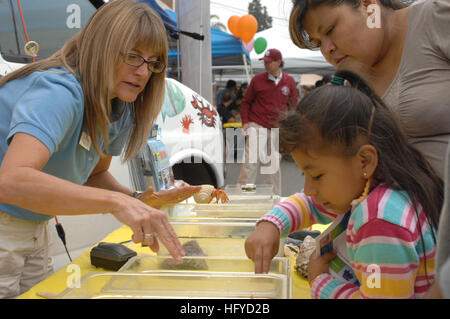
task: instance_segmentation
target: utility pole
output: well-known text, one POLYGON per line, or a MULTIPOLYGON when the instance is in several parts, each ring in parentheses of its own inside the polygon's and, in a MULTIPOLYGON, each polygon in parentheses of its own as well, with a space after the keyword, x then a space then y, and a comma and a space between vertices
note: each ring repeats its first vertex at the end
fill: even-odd
POLYGON ((191 37, 181 34, 179 35, 180 43, 181 67, 181 82, 199 94, 211 103, 213 103, 212 94, 212 66, 211 43, 210 18, 210 0, 191 0, 187 1, 176 1, 176 9, 178 20, 178 29, 185 31, 197 33, 204 36, 204 40, 197 40, 191 37))

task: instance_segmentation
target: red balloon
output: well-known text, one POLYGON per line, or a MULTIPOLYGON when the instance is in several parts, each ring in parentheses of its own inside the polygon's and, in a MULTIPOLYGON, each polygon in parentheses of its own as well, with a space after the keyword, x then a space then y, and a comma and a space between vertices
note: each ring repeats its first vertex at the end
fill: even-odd
POLYGON ((228 28, 232 34, 238 38, 240 38, 240 34, 238 25, 239 23, 240 17, 236 15, 232 15, 228 20, 228 28))
POLYGON ((257 31, 258 25, 256 18, 252 15, 249 14, 242 16, 239 20, 238 26, 240 37, 245 43, 247 43, 251 41, 257 31))

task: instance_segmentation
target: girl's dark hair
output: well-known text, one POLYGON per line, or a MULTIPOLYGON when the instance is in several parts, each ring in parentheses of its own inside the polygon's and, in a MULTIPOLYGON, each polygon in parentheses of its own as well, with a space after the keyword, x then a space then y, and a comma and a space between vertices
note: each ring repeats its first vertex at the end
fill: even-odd
MULTIPOLYGON (((415 209, 417 219, 420 221, 418 203, 422 206, 429 224, 434 228, 431 232, 435 241, 434 230, 438 230, 439 218, 443 201, 443 182, 420 152, 409 143, 396 117, 372 89, 357 75, 348 71, 338 71, 335 75, 347 81, 351 85, 326 85, 313 90, 301 99, 296 109, 288 114, 286 118, 279 121, 280 153, 290 154, 294 149, 299 148, 306 150, 310 147, 314 148, 318 133, 321 141, 329 145, 337 145, 344 156, 350 156, 356 153, 361 145, 361 137, 366 138, 366 143, 372 145, 376 148, 378 156, 378 164, 374 176, 374 181, 386 183, 391 188, 405 191, 409 197, 415 209)), ((418 223, 419 232, 424 246, 420 223, 418 223)))
MULTIPOLYGON (((313 9, 323 4, 335 7, 343 4, 347 4, 357 9, 361 4, 361 0, 292 0, 293 4, 293 8, 290 13, 289 28, 290 36, 293 42, 300 48, 313 49, 318 49, 315 45, 311 43, 309 36, 303 26, 303 19, 308 9, 313 9)), ((407 5, 398 0, 377 0, 378 3, 384 7, 396 10, 406 7, 407 5)))

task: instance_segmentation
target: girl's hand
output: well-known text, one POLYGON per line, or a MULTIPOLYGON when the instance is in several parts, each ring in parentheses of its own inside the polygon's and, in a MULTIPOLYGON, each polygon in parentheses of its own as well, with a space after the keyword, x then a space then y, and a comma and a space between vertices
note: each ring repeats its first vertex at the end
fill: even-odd
POLYGON ((277 226, 270 222, 264 221, 258 224, 255 229, 245 242, 245 250, 249 259, 253 260, 255 267, 255 273, 268 273, 270 268, 270 263, 273 257, 277 254, 279 246, 280 234, 277 226))
POLYGON ((337 254, 334 250, 333 252, 325 253, 324 255, 317 257, 315 253, 311 254, 308 266, 308 281, 310 282, 316 278, 318 276, 323 273, 329 273, 329 263, 337 254))
POLYGON ((173 205, 183 201, 187 199, 196 193, 200 191, 201 186, 193 186, 186 184, 183 186, 179 187, 168 190, 164 190, 159 192, 154 192, 153 188, 149 187, 146 191, 139 196, 138 197, 139 200, 152 207, 158 209, 165 205, 173 205))

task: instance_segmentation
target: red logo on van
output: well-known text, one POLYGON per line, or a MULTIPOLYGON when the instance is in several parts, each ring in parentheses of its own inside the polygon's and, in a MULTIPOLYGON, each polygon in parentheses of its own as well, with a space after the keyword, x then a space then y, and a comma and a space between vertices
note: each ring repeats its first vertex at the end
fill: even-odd
POLYGON ((202 123, 203 124, 209 127, 214 127, 215 129, 216 121, 217 111, 210 105, 206 102, 206 107, 203 101, 204 100, 202 100, 198 98, 193 95, 193 99, 191 102, 192 106, 199 111, 197 114, 202 123))
POLYGON ((182 127, 182 132, 186 134, 189 134, 190 132, 190 125, 193 124, 193 120, 191 116, 189 115, 185 115, 181 121, 182 127))

